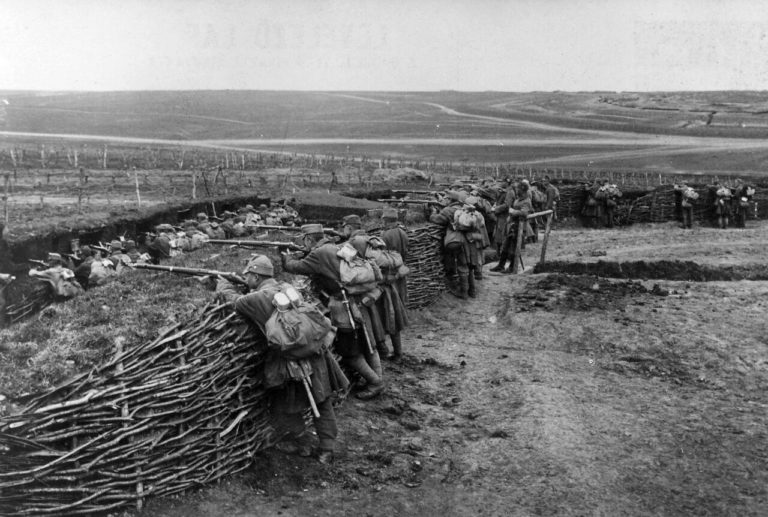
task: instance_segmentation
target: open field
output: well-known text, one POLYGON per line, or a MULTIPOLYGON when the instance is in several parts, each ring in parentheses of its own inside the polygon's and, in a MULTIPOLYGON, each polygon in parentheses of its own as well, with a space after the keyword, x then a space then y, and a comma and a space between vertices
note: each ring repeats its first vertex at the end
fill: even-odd
POLYGON ((579 93, 497 93, 424 92, 404 93, 358 92, 129 92, 32 94, 8 93, 8 105, 0 106, 0 135, 9 143, 43 143, 55 147, 109 144, 177 148, 185 146, 234 151, 277 151, 380 158, 390 157, 476 163, 511 163, 520 165, 647 168, 671 171, 763 172, 768 161, 768 117, 764 95, 758 92, 666 93, 649 94, 579 93))

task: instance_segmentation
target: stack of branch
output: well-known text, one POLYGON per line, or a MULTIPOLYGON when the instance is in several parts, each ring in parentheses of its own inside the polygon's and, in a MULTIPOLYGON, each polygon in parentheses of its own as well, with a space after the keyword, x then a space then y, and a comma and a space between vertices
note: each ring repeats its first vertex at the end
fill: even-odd
POLYGON ((117 352, 109 362, 72 378, 52 390, 33 397, 20 413, 0 419, 0 515, 70 515, 101 512, 131 504, 150 496, 173 494, 210 482, 250 466, 254 453, 273 444, 277 437, 267 417, 267 401, 260 371, 267 346, 262 334, 225 306, 208 305, 192 320, 165 330, 155 340, 117 352))
POLYGON ((409 250, 406 264, 411 271, 407 279, 407 287, 409 300, 407 307, 411 309, 420 308, 430 305, 435 302, 440 295, 445 289, 445 276, 442 257, 442 241, 444 229, 437 225, 430 224, 416 228, 407 228, 407 233, 409 240, 409 250))

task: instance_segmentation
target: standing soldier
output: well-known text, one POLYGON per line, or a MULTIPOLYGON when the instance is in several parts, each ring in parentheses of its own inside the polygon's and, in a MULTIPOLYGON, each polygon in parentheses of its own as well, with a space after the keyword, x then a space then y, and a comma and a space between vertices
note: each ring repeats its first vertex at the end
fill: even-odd
POLYGON ((747 212, 751 204, 752 198, 754 194, 754 188, 744 183, 741 179, 736 179, 736 185, 733 190, 734 197, 733 200, 734 208, 733 206, 735 225, 740 228, 745 228, 746 224, 747 212))
POLYGON ((595 180, 592 185, 584 185, 584 191, 585 201, 582 210, 582 215, 585 219, 585 226, 595 228, 598 226, 603 214, 603 205, 598 198, 599 196, 600 184, 599 180, 595 180))
POLYGON ((303 242, 306 248, 311 250, 307 256, 298 260, 292 258, 286 253, 281 254, 284 270, 289 273, 300 274, 310 277, 321 294, 327 295, 327 302, 333 324, 338 330, 335 342, 335 350, 342 358, 345 364, 358 373, 367 383, 367 388, 356 395, 360 399, 367 400, 378 396, 385 388, 379 355, 374 347, 366 353, 367 346, 374 340, 370 331, 364 324, 363 310, 367 311, 359 295, 347 295, 341 281, 339 247, 329 242, 318 245, 324 238, 323 227, 319 224, 310 224, 301 226, 303 242))
POLYGON ((467 260, 470 253, 469 244, 464 233, 456 228, 454 221, 455 214, 464 204, 458 199, 466 199, 466 192, 449 191, 442 202, 443 208, 438 212, 436 208, 432 207, 432 214, 430 218, 430 222, 443 226, 446 231, 443 240, 443 255, 444 265, 449 291, 458 298, 465 299, 469 296, 469 265, 467 260))
POLYGON ((556 213, 557 205, 560 200, 560 195, 559 191, 555 186, 551 184, 549 176, 545 176, 542 184, 545 192, 546 199, 544 207, 544 210, 553 210, 552 218, 556 221, 556 213))
POLYGON ((674 190, 680 193, 681 199, 682 223, 682 228, 692 229, 693 207, 695 201, 699 196, 697 192, 692 188, 688 186, 684 183, 674 185, 674 190))
POLYGON ((715 215, 717 216, 718 226, 722 229, 726 229, 729 222, 730 209, 732 194, 732 192, 730 188, 723 186, 718 182, 714 185, 715 197, 715 215))
MULTIPOLYGON (((386 228, 381 234, 381 238, 386 245, 387 249, 394 251, 400 254, 404 263, 407 261, 409 240, 406 231, 398 221, 398 211, 394 208, 386 208, 381 216, 386 228)), ((401 276, 393 280, 391 284, 396 292, 402 304, 403 308, 407 307, 408 300, 407 281, 407 276, 401 276)), ((388 358, 396 361, 402 357, 402 344, 400 332, 390 334, 390 339, 392 343, 393 353, 388 358)))
MULTIPOLYGON (((405 263, 408 258, 408 251, 409 241, 408 236, 403 226, 398 223, 398 211, 394 208, 388 208, 383 211, 382 219, 386 229, 381 233, 381 238, 385 243, 388 249, 398 252, 405 263)), ((403 277, 395 281, 394 285, 397 290, 404 305, 408 304, 407 278, 403 277)))
MULTIPOLYGON (((335 361, 322 347, 318 353, 308 349, 301 351, 300 358, 295 351, 289 354, 271 344, 265 363, 265 387, 271 388, 271 411, 280 431, 287 432, 290 441, 277 445, 282 451, 307 456, 311 454, 308 444, 301 438, 305 436, 303 414, 311 404, 309 397, 313 399, 318 412, 314 416, 314 425, 319 440, 318 461, 326 465, 333 460, 334 448, 337 435, 337 424, 332 402, 334 389, 329 370, 329 361, 335 361), (309 366, 309 394, 300 381, 288 375, 294 365, 303 362, 309 366)), ((273 265, 266 256, 258 255, 251 259, 242 274, 248 286, 249 293, 244 295, 230 282, 219 278, 216 290, 220 297, 232 304, 237 312, 258 326, 264 335, 268 335, 266 326, 275 309, 274 301, 277 294, 282 292, 286 286, 273 279, 274 271, 273 265)), ((325 336, 326 344, 332 340, 334 332, 328 331, 325 336)))
MULTIPOLYGON (((507 222, 508 218, 509 210, 515 200, 516 195, 510 178, 506 179, 506 191, 501 191, 492 210, 497 219, 493 237, 494 244, 498 255, 501 255, 501 249, 506 239, 507 222)), ((491 271, 501 271, 501 269, 492 268, 491 271)))
POLYGON ((514 201, 509 209, 506 227, 506 238, 502 246, 498 265, 490 270, 506 273, 512 273, 514 267, 515 261, 520 259, 516 254, 516 245, 518 237, 518 233, 521 226, 525 229, 525 224, 520 224, 521 221, 525 222, 527 217, 533 210, 527 183, 524 182, 520 184, 518 196, 514 201), (505 267, 507 259, 511 259, 510 267, 505 267))

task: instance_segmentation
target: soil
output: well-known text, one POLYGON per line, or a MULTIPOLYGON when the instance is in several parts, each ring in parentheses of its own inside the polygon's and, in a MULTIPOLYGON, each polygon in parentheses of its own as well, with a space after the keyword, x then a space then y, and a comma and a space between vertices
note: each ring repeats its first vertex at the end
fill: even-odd
MULTIPOLYGON (((765 515, 768 510, 768 370, 765 316, 768 281, 740 281, 610 280, 592 275, 532 274, 530 266, 538 256, 540 245, 529 245, 525 252, 528 271, 516 276, 486 273, 476 299, 462 300, 446 295, 430 308, 412 312, 413 323, 404 335, 405 361, 385 366, 390 385, 385 395, 367 403, 351 398, 338 411, 340 430, 336 460, 331 466, 269 450, 257 456, 253 468, 220 484, 177 498, 150 500, 140 516, 284 515, 765 515)), ((716 264, 720 257, 734 264, 758 264, 767 241, 768 225, 752 223, 746 230, 699 229, 689 232, 666 225, 646 225, 619 230, 554 229, 549 245, 550 257, 573 262, 597 262, 628 256, 645 259, 716 264), (709 243, 706 257, 696 251, 709 243)))

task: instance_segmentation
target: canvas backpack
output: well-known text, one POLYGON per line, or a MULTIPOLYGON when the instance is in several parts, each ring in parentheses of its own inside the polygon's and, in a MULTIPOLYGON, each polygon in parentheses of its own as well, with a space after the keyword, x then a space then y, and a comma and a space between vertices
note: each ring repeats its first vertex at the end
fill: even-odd
POLYGON ((307 358, 320 352, 323 344, 330 342, 334 331, 331 321, 326 317, 312 304, 306 302, 299 296, 295 295, 296 291, 289 285, 285 285, 282 290, 276 293, 273 298, 274 311, 265 324, 265 334, 270 345, 281 353, 284 357, 295 360, 307 358))
POLYGON ((374 261, 361 257, 353 246, 348 242, 340 246, 337 255, 340 259, 340 276, 341 284, 349 294, 359 294, 368 292, 376 288, 377 283, 383 279, 381 271, 374 261))

